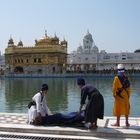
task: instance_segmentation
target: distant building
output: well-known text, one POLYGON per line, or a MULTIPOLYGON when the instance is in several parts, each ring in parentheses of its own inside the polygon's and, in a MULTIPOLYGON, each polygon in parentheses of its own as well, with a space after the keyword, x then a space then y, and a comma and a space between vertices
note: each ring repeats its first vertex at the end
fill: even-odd
POLYGON ((18 41, 20 42, 16 45, 15 46, 14 42, 12 38, 9 39, 7 48, 5 50, 5 62, 9 69, 9 72, 13 73, 14 72, 19 73, 17 72, 30 73, 62 73, 65 69, 65 68, 67 61, 67 42, 68 41, 64 40, 60 42, 58 37, 56 35, 53 37, 49 37, 46 32, 45 34, 46 35, 42 38, 38 40, 35 40, 35 45, 31 47, 27 47, 23 45, 22 41, 18 41))
POLYGON ((0 75, 3 75, 6 68, 5 63, 5 59, 3 54, 2 56, 0 52, 0 75))
POLYGON ((128 52, 112 53, 108 53, 104 50, 99 51, 98 47, 95 44, 91 34, 88 31, 87 33, 83 39, 83 45, 81 45, 76 49, 78 50, 74 51, 68 55, 67 64, 67 71, 78 72, 76 71, 87 72, 92 72, 98 70, 111 70, 116 69, 116 67, 118 63, 122 63, 125 64, 126 68, 126 69, 130 70, 134 69, 136 70, 140 70, 140 51, 138 50, 133 53, 134 52, 128 52))

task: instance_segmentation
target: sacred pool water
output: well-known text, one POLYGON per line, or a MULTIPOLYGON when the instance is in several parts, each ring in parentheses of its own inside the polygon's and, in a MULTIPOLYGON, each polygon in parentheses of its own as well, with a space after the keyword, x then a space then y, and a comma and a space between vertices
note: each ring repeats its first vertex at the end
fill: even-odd
MULTIPOLYGON (((49 91, 47 97, 47 103, 50 109, 53 113, 59 112, 68 113, 66 112, 78 111, 80 99, 80 90, 76 84, 76 78, 8 78, 4 79, 0 79, 0 112, 21 113, 27 113, 27 105, 30 100, 35 93, 39 91, 42 84, 43 83, 48 83, 49 87, 49 91)), ((91 78, 86 78, 86 82, 89 83, 93 84, 102 94, 104 98, 105 106, 105 115, 108 116, 112 116, 113 97, 112 96, 112 87, 113 77, 111 78, 99 78, 89 77, 91 78)), ((130 77, 131 87, 131 95, 130 100, 131 108, 131 112, 130 116, 135 116, 139 117, 140 115, 140 77, 130 77)))

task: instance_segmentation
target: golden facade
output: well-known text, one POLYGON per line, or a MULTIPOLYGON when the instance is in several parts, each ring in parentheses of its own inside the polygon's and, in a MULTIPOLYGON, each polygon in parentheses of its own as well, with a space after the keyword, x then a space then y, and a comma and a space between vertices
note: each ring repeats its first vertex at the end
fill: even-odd
POLYGON ((65 68, 67 61, 67 42, 68 41, 64 40, 60 42, 58 37, 55 35, 54 37, 50 37, 45 34, 46 35, 42 38, 38 40, 35 40, 35 45, 32 47, 25 47, 21 40, 16 46, 12 38, 9 39, 8 46, 5 50, 5 61, 8 66, 9 64, 9 68, 11 72, 16 72, 19 70, 25 72, 33 72, 52 73, 62 73, 65 68))

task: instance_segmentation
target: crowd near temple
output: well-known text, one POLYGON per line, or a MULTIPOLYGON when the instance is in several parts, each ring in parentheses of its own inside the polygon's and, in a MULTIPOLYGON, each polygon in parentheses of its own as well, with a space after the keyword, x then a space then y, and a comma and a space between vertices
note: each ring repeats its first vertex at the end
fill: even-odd
MULTIPOLYGON (((17 44, 15 43, 13 38, 11 36, 6 47, 4 55, 0 54, 0 73, 1 75, 7 73, 17 73, 15 74, 22 73, 27 74, 34 73, 38 74, 61 73, 97 73, 101 72, 105 73, 109 73, 114 71, 119 63, 120 63, 124 64, 127 71, 132 72, 138 72, 139 74, 140 68, 140 50, 134 50, 134 52, 123 52, 109 53, 104 50, 99 50, 98 46, 96 46, 95 42, 93 39, 92 35, 88 30, 87 32, 83 38, 83 42, 77 47, 77 50, 73 50, 73 52, 69 53, 68 52, 68 43, 64 38, 61 42, 59 38, 56 34, 52 37, 48 36, 47 32, 45 30, 45 34, 41 39, 35 40, 34 46, 24 46, 24 44, 21 39, 17 44)), ((75 46, 72 47, 75 48, 75 46)))

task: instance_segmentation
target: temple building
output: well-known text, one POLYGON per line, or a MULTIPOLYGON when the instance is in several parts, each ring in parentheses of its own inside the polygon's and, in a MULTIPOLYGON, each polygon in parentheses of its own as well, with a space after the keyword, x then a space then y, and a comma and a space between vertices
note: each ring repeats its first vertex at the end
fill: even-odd
POLYGON ((67 71, 72 72, 92 72, 106 70, 114 70, 117 68, 117 64, 122 63, 124 64, 126 69, 129 70, 134 70, 132 69, 139 70, 140 70, 140 50, 137 50, 133 52, 128 52, 112 53, 108 53, 104 50, 99 51, 98 47, 96 46, 91 34, 90 34, 88 30, 87 32, 83 39, 83 45, 81 45, 74 51, 68 55, 67 60, 67 71))
POLYGON ((5 50, 5 62, 9 69, 9 72, 14 73, 39 73, 43 74, 52 73, 62 73, 65 69, 67 61, 67 41, 64 39, 63 41, 59 41, 59 39, 56 35, 53 37, 49 37, 46 32, 45 34, 46 35, 42 38, 38 40, 35 40, 35 45, 31 47, 32 46, 28 47, 24 46, 22 41, 20 40, 18 44, 16 46, 11 36, 10 39, 9 39, 7 48, 5 50))
POLYGON ((73 71, 75 72, 80 71, 84 72, 83 71, 95 70, 97 68, 98 60, 98 56, 99 52, 98 48, 95 44, 91 34, 90 34, 88 30, 87 33, 84 37, 83 40, 83 45, 81 45, 76 49, 78 50, 74 51, 68 55, 67 64, 67 71, 73 71))

